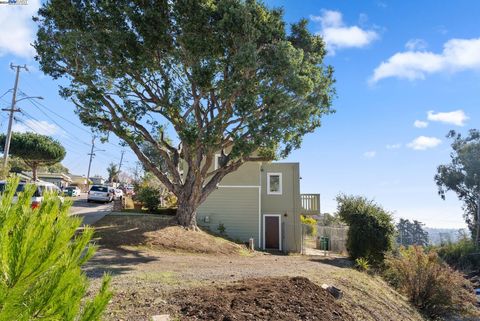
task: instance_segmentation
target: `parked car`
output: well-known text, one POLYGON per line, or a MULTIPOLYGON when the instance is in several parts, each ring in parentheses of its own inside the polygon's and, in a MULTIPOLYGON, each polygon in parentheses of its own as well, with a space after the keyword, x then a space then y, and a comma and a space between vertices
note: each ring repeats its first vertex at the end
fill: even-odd
MULTIPOLYGON (((31 206, 32 208, 36 208, 40 206, 44 198, 44 195, 49 192, 56 194, 60 199, 61 203, 65 200, 60 196, 62 192, 60 188, 53 183, 45 182, 37 182, 33 184, 37 186, 37 187, 32 197, 31 206)), ((16 202, 18 198, 18 193, 23 192, 27 183, 23 182, 20 182, 17 187, 13 201, 16 202)), ((6 182, 4 181, 0 181, 0 192, 3 192, 5 190, 6 182)))
POLYGON ((123 199, 124 194, 122 189, 115 189, 115 199, 119 200, 123 199))
POLYGON ((88 193, 87 200, 87 202, 95 201, 100 202, 111 202, 113 199, 114 195, 111 190, 112 189, 107 186, 99 185, 93 185, 90 189, 88 193))
POLYGON ((71 186, 64 188, 64 190, 63 191, 65 196, 70 196, 75 197, 80 196, 81 192, 81 190, 76 186, 71 186))

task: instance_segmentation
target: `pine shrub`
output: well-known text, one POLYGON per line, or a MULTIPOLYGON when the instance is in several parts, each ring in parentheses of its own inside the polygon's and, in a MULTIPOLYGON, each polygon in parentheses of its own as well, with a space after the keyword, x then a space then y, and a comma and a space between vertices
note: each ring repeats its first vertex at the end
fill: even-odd
POLYGON ((80 267, 91 258, 97 248, 90 243, 94 229, 87 227, 81 232, 76 232, 82 223, 80 219, 69 216, 70 202, 61 203, 59 197, 52 194, 45 196, 41 206, 35 209, 31 208, 31 198, 36 187, 28 184, 24 192, 18 193, 18 199, 14 201, 18 180, 14 179, 9 181, 0 199, 0 321, 13 320, 24 321, 37 320, 88 321, 99 320, 111 297, 111 293, 108 288, 110 278, 105 276, 97 295, 92 298, 87 298, 89 282, 80 267))

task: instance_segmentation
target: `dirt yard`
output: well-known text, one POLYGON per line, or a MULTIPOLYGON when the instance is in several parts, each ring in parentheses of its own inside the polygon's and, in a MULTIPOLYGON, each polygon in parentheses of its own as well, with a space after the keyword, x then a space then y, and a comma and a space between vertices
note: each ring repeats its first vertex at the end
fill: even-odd
MULTIPOLYGON (((168 313, 176 320, 364 320, 368 321, 401 320, 421 321, 422 317, 408 305, 403 297, 389 287, 379 278, 360 273, 350 268, 350 261, 340 257, 285 255, 274 255, 262 253, 251 254, 246 251, 225 251, 217 249, 208 254, 202 253, 188 253, 183 246, 174 251, 166 251, 164 246, 149 246, 154 226, 149 227, 151 223, 146 224, 145 231, 139 233, 138 223, 121 224, 112 222, 112 217, 105 217, 98 225, 104 245, 84 268, 92 283, 92 291, 97 287, 104 272, 113 274, 112 287, 115 293, 104 320, 146 321, 153 315, 168 313), (344 298, 335 300, 320 287, 323 283, 334 285, 344 291, 344 298), (134 245, 138 240, 140 245, 134 245)), ((187 232, 193 234, 189 240, 196 240, 195 232, 187 232)), ((238 245, 222 240, 227 243, 235 249, 238 245)))
POLYGON ((332 296, 320 287, 304 277, 277 277, 273 278, 246 279, 224 287, 203 287, 190 290, 184 290, 174 293, 169 301, 178 306, 182 320, 239 320, 243 321, 252 320, 302 320, 347 321, 354 320, 353 316, 342 306, 338 304, 332 296))

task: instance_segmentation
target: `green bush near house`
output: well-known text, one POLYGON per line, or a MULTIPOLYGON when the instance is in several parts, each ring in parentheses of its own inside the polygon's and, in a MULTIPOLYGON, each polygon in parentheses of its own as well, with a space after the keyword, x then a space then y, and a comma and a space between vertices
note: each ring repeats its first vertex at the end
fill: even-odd
POLYGON ((136 198, 139 201, 151 212, 153 212, 157 210, 161 203, 160 201, 161 193, 160 189, 156 187, 148 186, 140 186, 137 191, 136 198))
POLYGON ((0 198, 0 320, 32 321, 36 320, 89 321, 99 320, 111 297, 111 293, 108 289, 110 277, 104 277, 101 287, 96 296, 87 300, 87 292, 89 285, 86 275, 81 271, 81 266, 89 260, 95 252, 95 248, 90 242, 94 230, 87 227, 80 233, 76 233, 82 220, 68 216, 70 202, 62 204, 57 196, 46 194, 40 208, 32 209, 30 203, 35 189, 33 185, 27 186, 24 192, 18 194, 18 200, 14 202, 14 196, 19 180, 10 180, 0 198))
POLYGON ((391 250, 393 246, 393 239, 395 232, 395 226, 393 220, 392 215, 377 204, 372 201, 360 196, 354 196, 340 195, 337 197, 338 207, 338 214, 342 221, 349 225, 347 244, 347 251, 352 259, 363 258, 367 259, 372 265, 381 265, 384 259, 385 253, 391 250))
POLYGON ((419 246, 412 246, 408 248, 400 248, 398 256, 389 255, 385 261, 386 265, 385 278, 396 288, 407 297, 414 306, 430 318, 437 320, 443 320, 443 317, 455 315, 462 315, 466 317, 471 317, 476 321, 480 315, 475 307, 476 299, 472 288, 462 275, 451 268, 441 260, 435 251, 425 252, 423 248, 419 246))

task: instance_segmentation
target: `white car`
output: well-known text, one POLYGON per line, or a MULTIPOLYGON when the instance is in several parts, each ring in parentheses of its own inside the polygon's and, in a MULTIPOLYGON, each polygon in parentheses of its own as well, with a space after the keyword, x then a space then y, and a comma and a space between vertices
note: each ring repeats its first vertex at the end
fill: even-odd
MULTIPOLYGON (((53 183, 45 182, 37 182, 33 184, 36 184, 37 188, 32 197, 31 208, 35 208, 39 207, 44 197, 45 193, 51 192, 59 196, 61 202, 65 201, 61 195, 61 189, 53 183)), ((18 193, 23 192, 27 183, 23 182, 20 182, 17 187, 17 189, 13 201, 16 202, 18 198, 18 193)), ((6 182, 4 181, 0 181, 0 192, 3 192, 5 190, 6 182)))
POLYGON ((114 196, 112 191, 110 190, 112 189, 107 186, 99 185, 93 185, 88 193, 87 200, 87 202, 95 201, 100 202, 110 202, 112 201, 114 196))
POLYGON ((69 186, 65 188, 64 189, 64 195, 69 196, 75 197, 80 196, 81 192, 81 190, 76 186, 69 186))
POLYGON ((115 199, 118 200, 122 200, 124 195, 123 190, 119 189, 115 189, 115 199))

